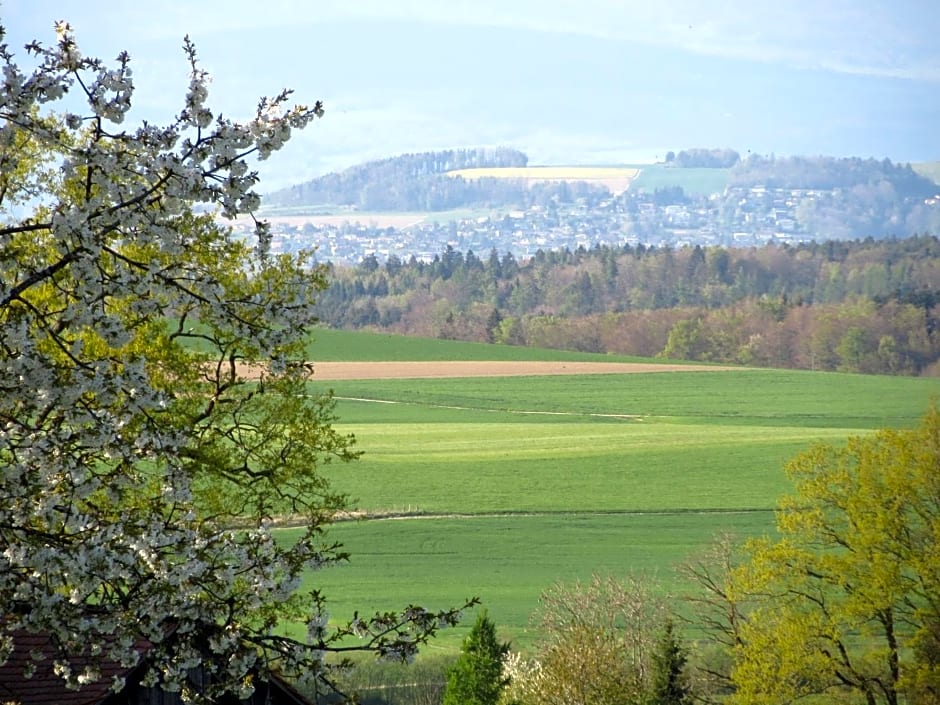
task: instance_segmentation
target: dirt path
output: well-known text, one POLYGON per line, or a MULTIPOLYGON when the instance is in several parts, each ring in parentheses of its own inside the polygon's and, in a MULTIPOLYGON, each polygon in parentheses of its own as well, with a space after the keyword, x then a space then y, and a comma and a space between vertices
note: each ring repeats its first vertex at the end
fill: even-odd
MULTIPOLYGON (((739 368, 689 364, 592 362, 552 361, 438 361, 426 362, 412 361, 332 362, 313 362, 314 380, 391 379, 445 378, 529 376, 677 372, 726 371, 739 368)), ((239 371, 248 377, 257 375, 256 368, 246 365, 239 371)))

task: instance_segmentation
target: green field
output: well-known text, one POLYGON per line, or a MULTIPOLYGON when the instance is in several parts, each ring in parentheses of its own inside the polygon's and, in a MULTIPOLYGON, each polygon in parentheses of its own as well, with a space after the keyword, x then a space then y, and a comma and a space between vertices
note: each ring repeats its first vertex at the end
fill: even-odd
POLYGON ((487 167, 459 169, 446 172, 447 176, 464 178, 469 180, 483 178, 521 179, 531 181, 553 180, 558 181, 600 181, 623 180, 629 182, 637 176, 638 168, 619 166, 527 166, 523 167, 487 167))
POLYGON ((689 195, 705 196, 723 192, 728 182, 730 169, 724 168, 682 168, 660 164, 655 164, 642 167, 639 175, 630 186, 634 190, 640 189, 650 191, 660 188, 680 186, 689 195))
POLYGON ((422 338, 389 334, 321 328, 316 330, 308 347, 308 359, 326 361, 410 361, 483 360, 544 360, 548 361, 565 360, 590 361, 634 361, 638 358, 535 348, 422 338))
POLYGON ((727 185, 730 169, 724 168, 682 168, 661 163, 629 165, 613 167, 542 167, 467 169, 449 172, 449 175, 467 178, 521 178, 531 180, 558 180, 595 182, 607 185, 615 192, 628 187, 633 190, 640 189, 650 191, 660 188, 679 186, 688 194, 705 196, 722 192, 727 185))
POLYGON ((918 173, 931 179, 940 185, 940 161, 934 161, 932 162, 924 162, 912 164, 913 169, 918 173))
MULTIPOLYGON (((365 607, 390 608, 414 603, 437 608, 461 603, 472 595, 480 596, 491 617, 498 624, 502 638, 511 639, 516 649, 530 647, 536 635, 529 627, 529 616, 536 606, 539 591, 557 581, 589 580, 592 572, 615 575, 646 574, 676 590, 682 588, 671 568, 706 546, 712 536, 728 530, 730 523, 740 536, 762 534, 772 530, 771 512, 729 514, 595 514, 578 512, 570 514, 379 520, 337 523, 330 536, 343 542, 351 554, 351 562, 311 576, 309 586, 320 588, 331 598, 331 613, 337 617, 365 607)), ((431 649, 456 650, 469 625, 442 633, 431 649)))
MULTIPOLYGON (((672 567, 724 531, 746 536, 773 531, 773 507, 788 485, 780 469, 786 460, 816 440, 835 442, 882 426, 913 426, 940 389, 940 380, 765 370, 745 370, 583 376, 310 382, 314 390, 331 387, 338 398, 339 430, 354 433, 365 456, 354 464, 326 468, 335 488, 349 494, 358 508, 376 516, 395 517, 337 524, 331 533, 351 550, 352 563, 312 576, 334 602, 332 613, 337 619, 356 610, 391 609, 412 602, 440 608, 479 595, 502 631, 523 647, 532 642, 526 623, 541 591, 557 580, 587 579, 594 570, 622 575, 638 571, 654 574, 668 590, 680 591, 672 567)), ((323 331, 311 348, 315 359, 386 360, 614 358, 515 348, 323 331)), ((465 631, 461 628, 440 640, 437 648, 455 649, 465 631)))

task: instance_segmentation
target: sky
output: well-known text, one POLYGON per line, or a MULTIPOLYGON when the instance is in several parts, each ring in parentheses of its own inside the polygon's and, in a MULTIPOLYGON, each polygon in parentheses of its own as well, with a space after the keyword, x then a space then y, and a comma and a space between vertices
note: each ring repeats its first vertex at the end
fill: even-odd
MULTIPOLYGON (((898 56, 894 51, 899 42, 917 41, 921 48, 933 48, 940 11, 929 1, 912 4, 912 17, 898 16, 899 3, 851 1, 809 3, 752 0, 715 3, 698 0, 678 0, 629 2, 592 0, 574 3, 483 3, 490 6, 484 16, 493 24, 583 34, 679 48, 698 53, 804 66, 823 66, 840 71, 940 78, 940 64, 935 49, 930 61, 921 61, 909 55, 898 56), (932 17, 933 25, 916 23, 921 10, 932 17), (865 53, 852 51, 853 46, 867 46, 865 53), (872 37, 878 37, 878 47, 871 47, 872 37), (920 36, 908 36, 913 28, 920 36)), ((447 8, 451 21, 480 22, 477 2, 462 2, 447 8)))
POLYGON ((319 23, 340 19, 410 19, 465 25, 512 27, 574 33, 675 47, 703 54, 828 68, 843 72, 923 78, 940 81, 940 48, 935 41, 940 24, 940 5, 930 0, 789 0, 726 0, 720 3, 697 0, 581 0, 574 2, 535 0, 322 0, 311 2, 292 0, 210 0, 199 2, 168 0, 152 3, 92 0, 7 0, 0 5, 6 27, 35 35, 50 31, 54 19, 68 19, 80 33, 113 48, 148 40, 179 40, 184 32, 195 38, 258 27, 314 27, 319 23))
POLYGON ((0 18, 14 51, 31 38, 52 42, 54 20, 68 19, 84 52, 109 59, 125 48, 132 56, 138 90, 136 109, 151 120, 173 115, 185 89, 187 67, 180 46, 185 33, 195 41, 204 65, 214 77, 211 102, 233 117, 248 116, 259 97, 291 85, 300 101, 325 100, 328 115, 311 135, 303 135, 292 159, 279 157, 266 166, 271 181, 288 181, 398 152, 497 143, 520 147, 539 162, 577 161, 587 163, 654 158, 670 147, 719 146, 766 151, 859 151, 906 160, 940 160, 940 140, 930 134, 939 123, 940 59, 940 3, 935 0, 717 0, 577 0, 322 0, 206 1, 0 0, 0 18), (754 102, 774 100, 760 92, 761 76, 794 92, 791 102, 815 104, 816 111, 804 121, 778 106, 766 119, 740 102, 722 79, 728 74, 754 94, 754 102), (539 118, 532 105, 548 101, 556 89, 594 108, 573 113, 567 123, 539 118), (624 112, 649 114, 649 125, 635 120, 619 133, 613 117, 624 112), (422 32, 446 38, 425 56, 415 48, 423 42, 422 32), (654 72, 662 86, 629 86, 637 73, 654 72), (705 104, 701 115, 689 97, 701 87, 687 81, 699 74, 705 91, 695 99, 705 104), (516 39, 534 65, 517 65, 511 50, 516 39), (826 123, 816 143, 807 138, 813 123, 826 123), (631 65, 616 71, 599 65, 602 59, 631 65), (870 128, 883 121, 886 140, 878 141, 870 128), (539 87, 537 65, 552 64, 539 87), (556 64, 551 51, 572 52, 556 64), (495 101, 502 111, 481 107, 486 100, 495 101), (630 107, 627 85, 641 107, 630 107), (486 81, 473 78, 475 60, 486 81), (598 84, 584 80, 587 71, 597 75, 598 84), (689 115, 685 124, 672 116, 679 112, 689 115), (613 83, 624 96, 605 88, 613 83), (739 137, 748 144, 728 144, 739 137))

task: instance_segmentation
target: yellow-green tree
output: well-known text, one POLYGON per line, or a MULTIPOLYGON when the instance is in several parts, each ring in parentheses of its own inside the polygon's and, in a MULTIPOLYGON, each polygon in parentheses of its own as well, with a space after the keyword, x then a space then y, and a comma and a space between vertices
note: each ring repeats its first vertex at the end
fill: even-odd
POLYGON ((933 703, 940 701, 940 663, 937 638, 940 621, 940 411, 933 405, 917 428, 910 430, 884 430, 872 435, 850 439, 844 447, 817 445, 788 463, 787 470, 797 490, 782 502, 778 515, 779 540, 758 540, 750 545, 750 559, 738 577, 759 600, 743 627, 732 678, 737 688, 735 703, 782 703, 813 694, 843 695, 872 705, 904 702, 933 703))

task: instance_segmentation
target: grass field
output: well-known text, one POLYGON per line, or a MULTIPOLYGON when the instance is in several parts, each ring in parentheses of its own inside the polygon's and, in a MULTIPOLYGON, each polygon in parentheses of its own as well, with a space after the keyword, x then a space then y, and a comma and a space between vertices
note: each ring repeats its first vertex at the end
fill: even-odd
POLYGON ((642 168, 639 175, 630 188, 651 191, 660 188, 680 186, 687 194, 705 196, 715 193, 721 193, 727 185, 730 169, 720 168, 680 168, 663 164, 654 164, 642 168))
POLYGON ((940 184, 940 161, 935 161, 933 162, 924 162, 912 164, 913 169, 918 173, 931 179, 938 184, 940 184))
POLYGON ((627 362, 636 361, 640 358, 535 348, 411 337, 398 335, 360 331, 350 331, 322 328, 315 331, 308 349, 308 359, 323 361, 437 361, 460 360, 531 360, 618 361, 627 362))
MULTIPOLYGON (((773 508, 788 486, 781 469, 785 461, 817 440, 835 442, 883 426, 913 426, 940 389, 940 380, 767 370, 737 370, 507 378, 391 379, 311 381, 313 390, 332 388, 338 398, 339 430, 354 433, 365 456, 356 463, 326 468, 335 488, 351 495, 355 506, 373 516, 394 517, 336 524, 331 533, 352 552, 351 563, 310 577, 333 601, 332 614, 338 619, 357 610, 391 609, 412 602, 438 608, 455 604, 474 594, 481 598, 503 634, 521 648, 533 643, 527 620, 543 590, 558 580, 588 579, 593 571, 622 575, 638 571, 656 576, 670 592, 683 589, 672 568, 722 532, 748 536, 773 531, 773 508)), ((622 358, 322 330, 309 351, 315 360, 565 359, 618 361, 622 358)), ((433 648, 456 649, 469 624, 443 636, 433 648)))
MULTIPOLYGON (((589 580, 592 572, 616 575, 645 574, 677 591, 684 587, 671 569, 708 544, 712 536, 728 530, 729 514, 594 514, 579 512, 569 514, 389 520, 337 524, 330 536, 343 542, 351 554, 350 562, 310 577, 310 587, 321 588, 331 599, 331 613, 337 616, 365 607, 388 608, 414 603, 437 608, 458 604, 476 594, 499 627, 501 638, 511 639, 516 649, 531 647, 537 633, 529 627, 529 619, 542 589, 558 581, 589 580)), ((752 512, 734 515, 733 526, 739 535, 759 535, 773 530, 771 512, 752 512)), ((454 651, 469 628, 469 624, 441 634, 430 649, 454 651)))
POLYGON ((634 167, 572 166, 531 166, 529 167, 505 167, 471 168, 455 170, 446 173, 450 176, 460 176, 468 179, 479 178, 514 178, 544 180, 558 180, 579 181, 620 178, 631 179, 637 176, 639 169, 634 167))

